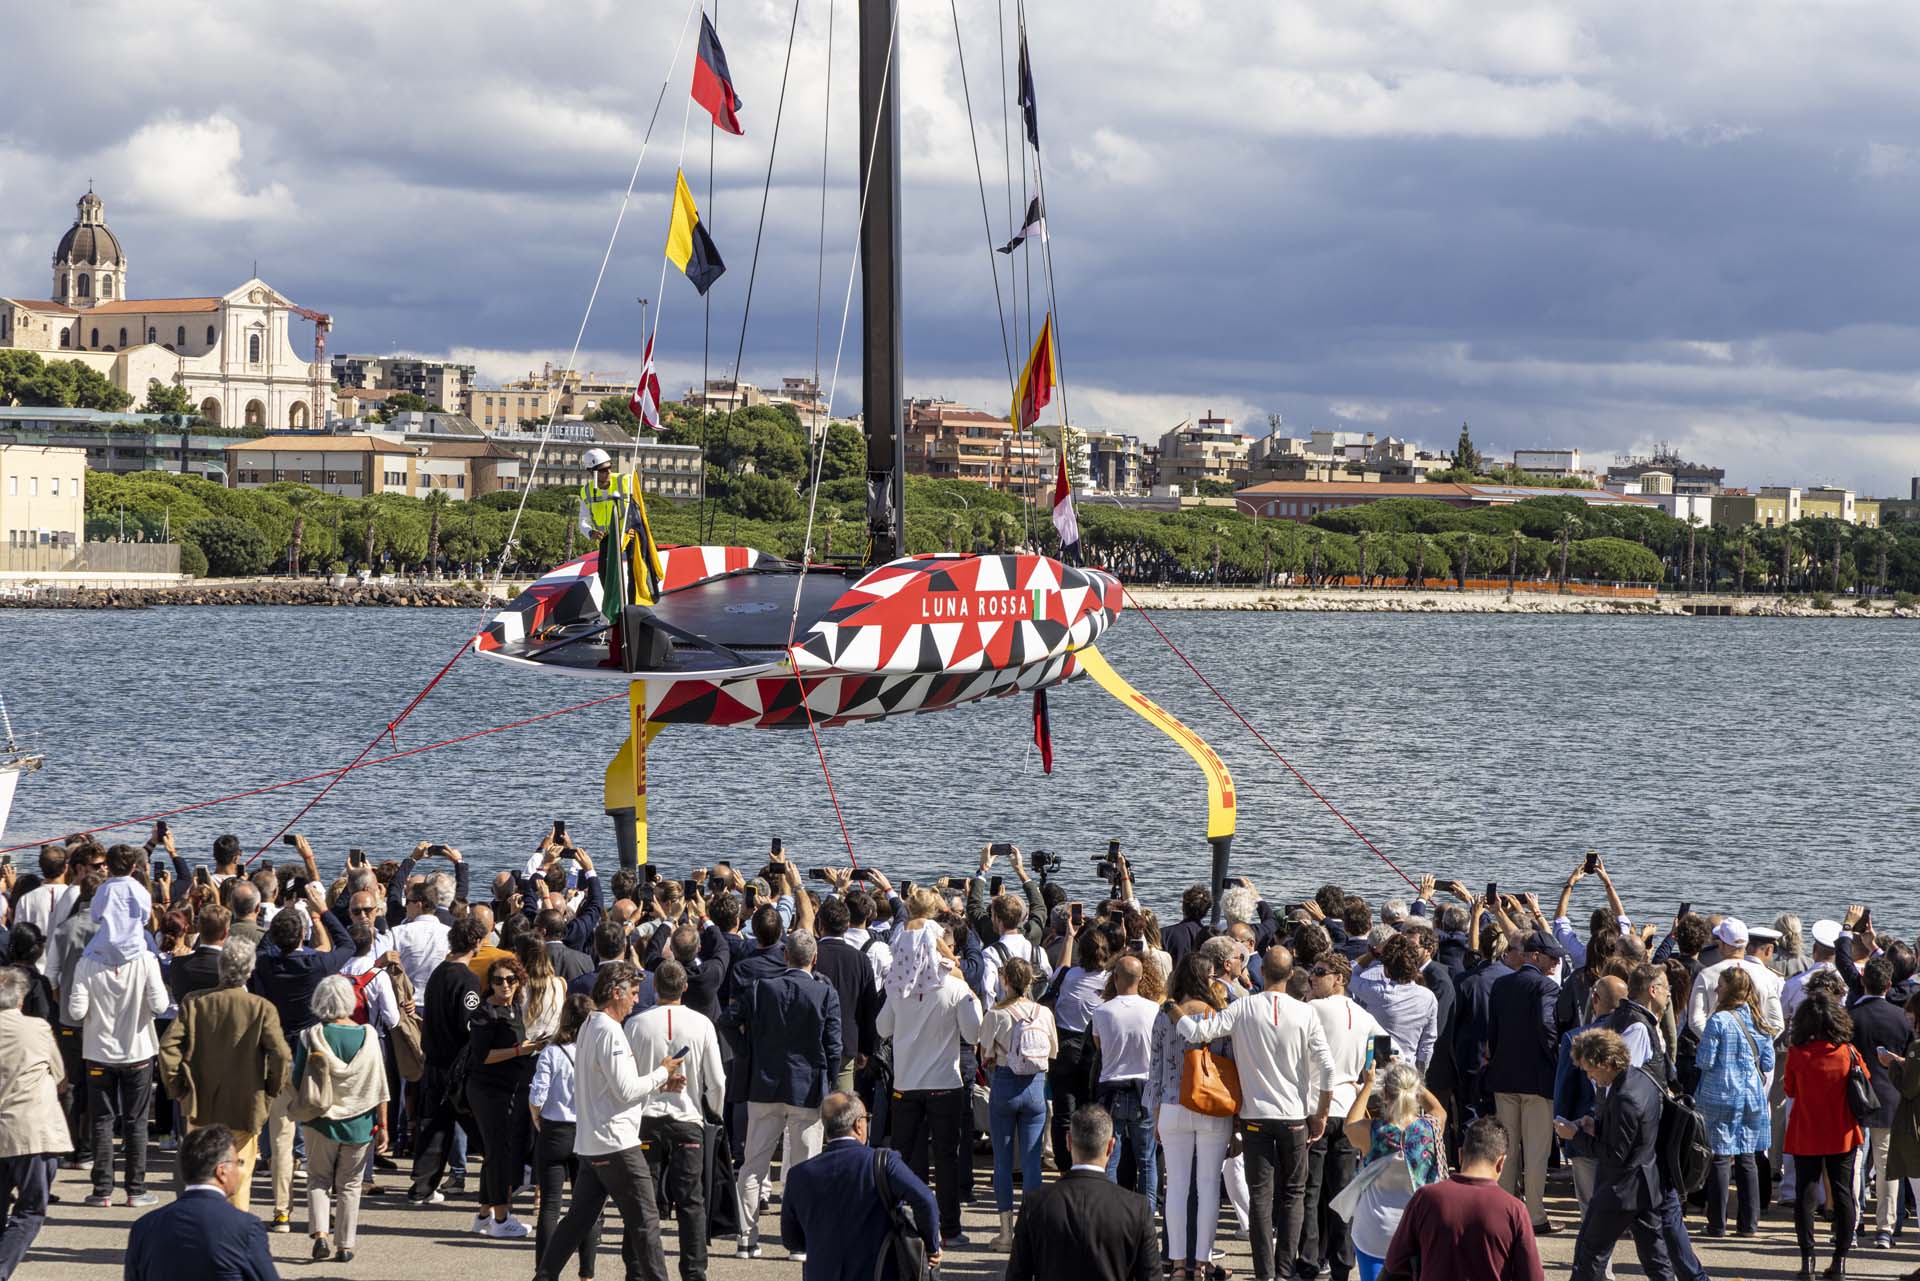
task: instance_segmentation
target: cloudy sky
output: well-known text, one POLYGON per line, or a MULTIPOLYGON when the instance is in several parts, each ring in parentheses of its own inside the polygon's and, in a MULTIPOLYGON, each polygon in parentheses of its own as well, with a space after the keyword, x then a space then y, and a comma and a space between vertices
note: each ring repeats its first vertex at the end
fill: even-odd
MULTIPOLYGON (((1484 448, 1579 447, 1600 463, 1669 442, 1746 484, 1831 482, 1900 495, 1920 469, 1920 293, 1914 244, 1920 163, 1920 9, 1798 0, 1530 4, 1504 0, 1036 0, 1030 13, 1066 374, 1074 419, 1149 436, 1209 408, 1262 433, 1275 412, 1291 431, 1346 425, 1448 446, 1465 418, 1484 448)), ((1 64, 13 93, 0 134, 0 291, 45 297, 51 251, 91 177, 129 254, 133 292, 149 296, 223 292, 251 270, 336 320, 335 351, 454 353, 499 380, 568 356, 688 7, 678 0, 153 5, 78 0, 11 12, 1 64)), ((1001 404, 1008 381, 949 6, 903 4, 908 389, 1001 404)), ((802 0, 743 368, 756 381, 814 369, 816 318, 830 378, 857 208, 852 1, 802 0), (820 245, 823 143, 826 156, 826 253, 820 245)), ((716 141, 712 230, 732 269, 711 295, 711 366, 734 361, 793 8, 792 0, 706 0, 717 7, 748 133, 716 141)), ((634 368, 640 296, 655 297, 671 173, 681 151, 690 47, 683 50, 581 348, 592 369, 634 368)), ((1008 235, 999 12, 1013 0, 959 0, 959 16, 993 237, 1008 235)), ((669 278, 660 352, 670 389, 699 377, 705 312, 685 280, 669 278)), ((685 131, 685 168, 705 203, 708 130, 685 131)), ((858 406, 857 346, 843 362, 837 408, 858 406)))

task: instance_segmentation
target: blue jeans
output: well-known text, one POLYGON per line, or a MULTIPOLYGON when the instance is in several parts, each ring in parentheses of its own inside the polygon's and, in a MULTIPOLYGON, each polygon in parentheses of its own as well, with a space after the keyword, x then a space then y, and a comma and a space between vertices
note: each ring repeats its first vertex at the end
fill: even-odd
POLYGON ((1112 1116, 1115 1143, 1107 1171, 1109 1178, 1117 1181, 1123 1151, 1132 1151, 1134 1165, 1134 1190, 1147 1198, 1150 1214, 1158 1210, 1155 1123, 1152 1111, 1142 1102, 1142 1083, 1135 1081, 1099 1085, 1096 1099, 1112 1116))
POLYGON ((1029 1193, 1041 1187, 1043 1145, 1046 1123, 1046 1074, 1020 1076, 1003 1066, 996 1068, 991 1083, 989 1118, 994 1157, 993 1182, 996 1208, 1003 1213, 1013 1210, 1013 1169, 1018 1160, 1023 1190, 1029 1193))

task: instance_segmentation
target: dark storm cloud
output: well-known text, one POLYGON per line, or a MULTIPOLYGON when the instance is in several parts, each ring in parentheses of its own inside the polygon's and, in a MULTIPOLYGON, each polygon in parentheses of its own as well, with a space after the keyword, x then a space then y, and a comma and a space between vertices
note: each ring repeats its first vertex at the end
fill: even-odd
MULTIPOLYGON (((1894 10, 1762 4, 1363 2, 1124 5, 1066 0, 1030 8, 1065 363, 1076 417, 1155 437, 1185 413, 1283 414, 1290 429, 1346 425, 1448 444, 1463 418, 1494 448, 1577 444, 1598 460, 1666 440, 1726 465, 1737 483, 1836 481, 1892 493, 1920 463, 1912 432, 1920 319, 1910 212, 1920 191, 1919 19, 1894 10)), ((259 269, 293 297, 336 314, 335 348, 464 353, 497 378, 567 356, 636 150, 688 10, 679 3, 349 3, 285 7, 88 5, 89 43, 76 50, 68 14, 22 10, 9 20, 10 123, 0 142, 0 288, 44 291, 49 253, 89 176, 98 182, 142 295, 214 292, 259 269), (86 93, 69 93, 76 55, 86 58, 86 93)), ((999 404, 1008 366, 985 249, 1024 200, 1003 190, 1000 3, 960 6, 992 231, 983 230, 950 17, 942 5, 902 8, 909 387, 999 404)), ((837 6, 825 269, 818 256, 826 6, 804 3, 744 363, 750 378, 800 372, 833 361, 856 205, 851 4, 837 6)), ((713 295, 711 367, 733 360, 792 8, 769 0, 723 0, 720 17, 749 135, 719 139, 716 199, 706 198, 706 132, 694 122, 688 172, 732 271, 713 295)), ((640 296, 657 296, 665 198, 685 116, 683 57, 582 347, 591 366, 632 366, 640 296)), ((682 280, 667 279, 662 358, 672 388, 699 376, 705 310, 682 280)), ((858 405, 857 344, 844 356, 839 406, 858 405)))

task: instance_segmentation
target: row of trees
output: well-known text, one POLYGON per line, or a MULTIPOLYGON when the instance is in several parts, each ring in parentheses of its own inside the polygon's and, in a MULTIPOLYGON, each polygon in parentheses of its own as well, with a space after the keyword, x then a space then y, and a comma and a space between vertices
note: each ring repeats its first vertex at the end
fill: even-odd
POLYGON ((0 405, 94 409, 115 412, 127 409, 133 402, 133 396, 117 387, 100 371, 77 359, 46 360, 36 352, 17 349, 0 349, 0 405))

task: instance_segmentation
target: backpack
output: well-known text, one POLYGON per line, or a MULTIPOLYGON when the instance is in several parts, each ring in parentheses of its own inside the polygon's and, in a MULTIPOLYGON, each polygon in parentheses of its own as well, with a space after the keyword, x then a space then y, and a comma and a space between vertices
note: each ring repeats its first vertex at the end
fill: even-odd
POLYGON ((371 1020, 367 989, 382 973, 380 967, 376 965, 365 973, 350 979, 354 990, 355 1001, 351 1017, 356 1024, 365 1025, 371 1020))
POLYGON ((1005 1066, 1017 1076, 1028 1077, 1047 1071, 1053 1052, 1053 1040, 1037 1013, 1033 1017, 1021 1018, 1008 1012, 1013 1024, 1005 1066))
POLYGON ((905 1209, 888 1173, 888 1150, 878 1148, 872 1155, 874 1177, 877 1191, 887 1211, 890 1227, 875 1263, 874 1281, 927 1281, 930 1275, 926 1247, 910 1215, 905 1209))
POLYGON ((1690 1099, 1667 1090, 1652 1073, 1643 1067, 1637 1068, 1660 1092, 1662 1100, 1657 1141, 1662 1177, 1684 1199, 1704 1188, 1714 1156, 1708 1137, 1709 1131, 1706 1121, 1690 1099))

